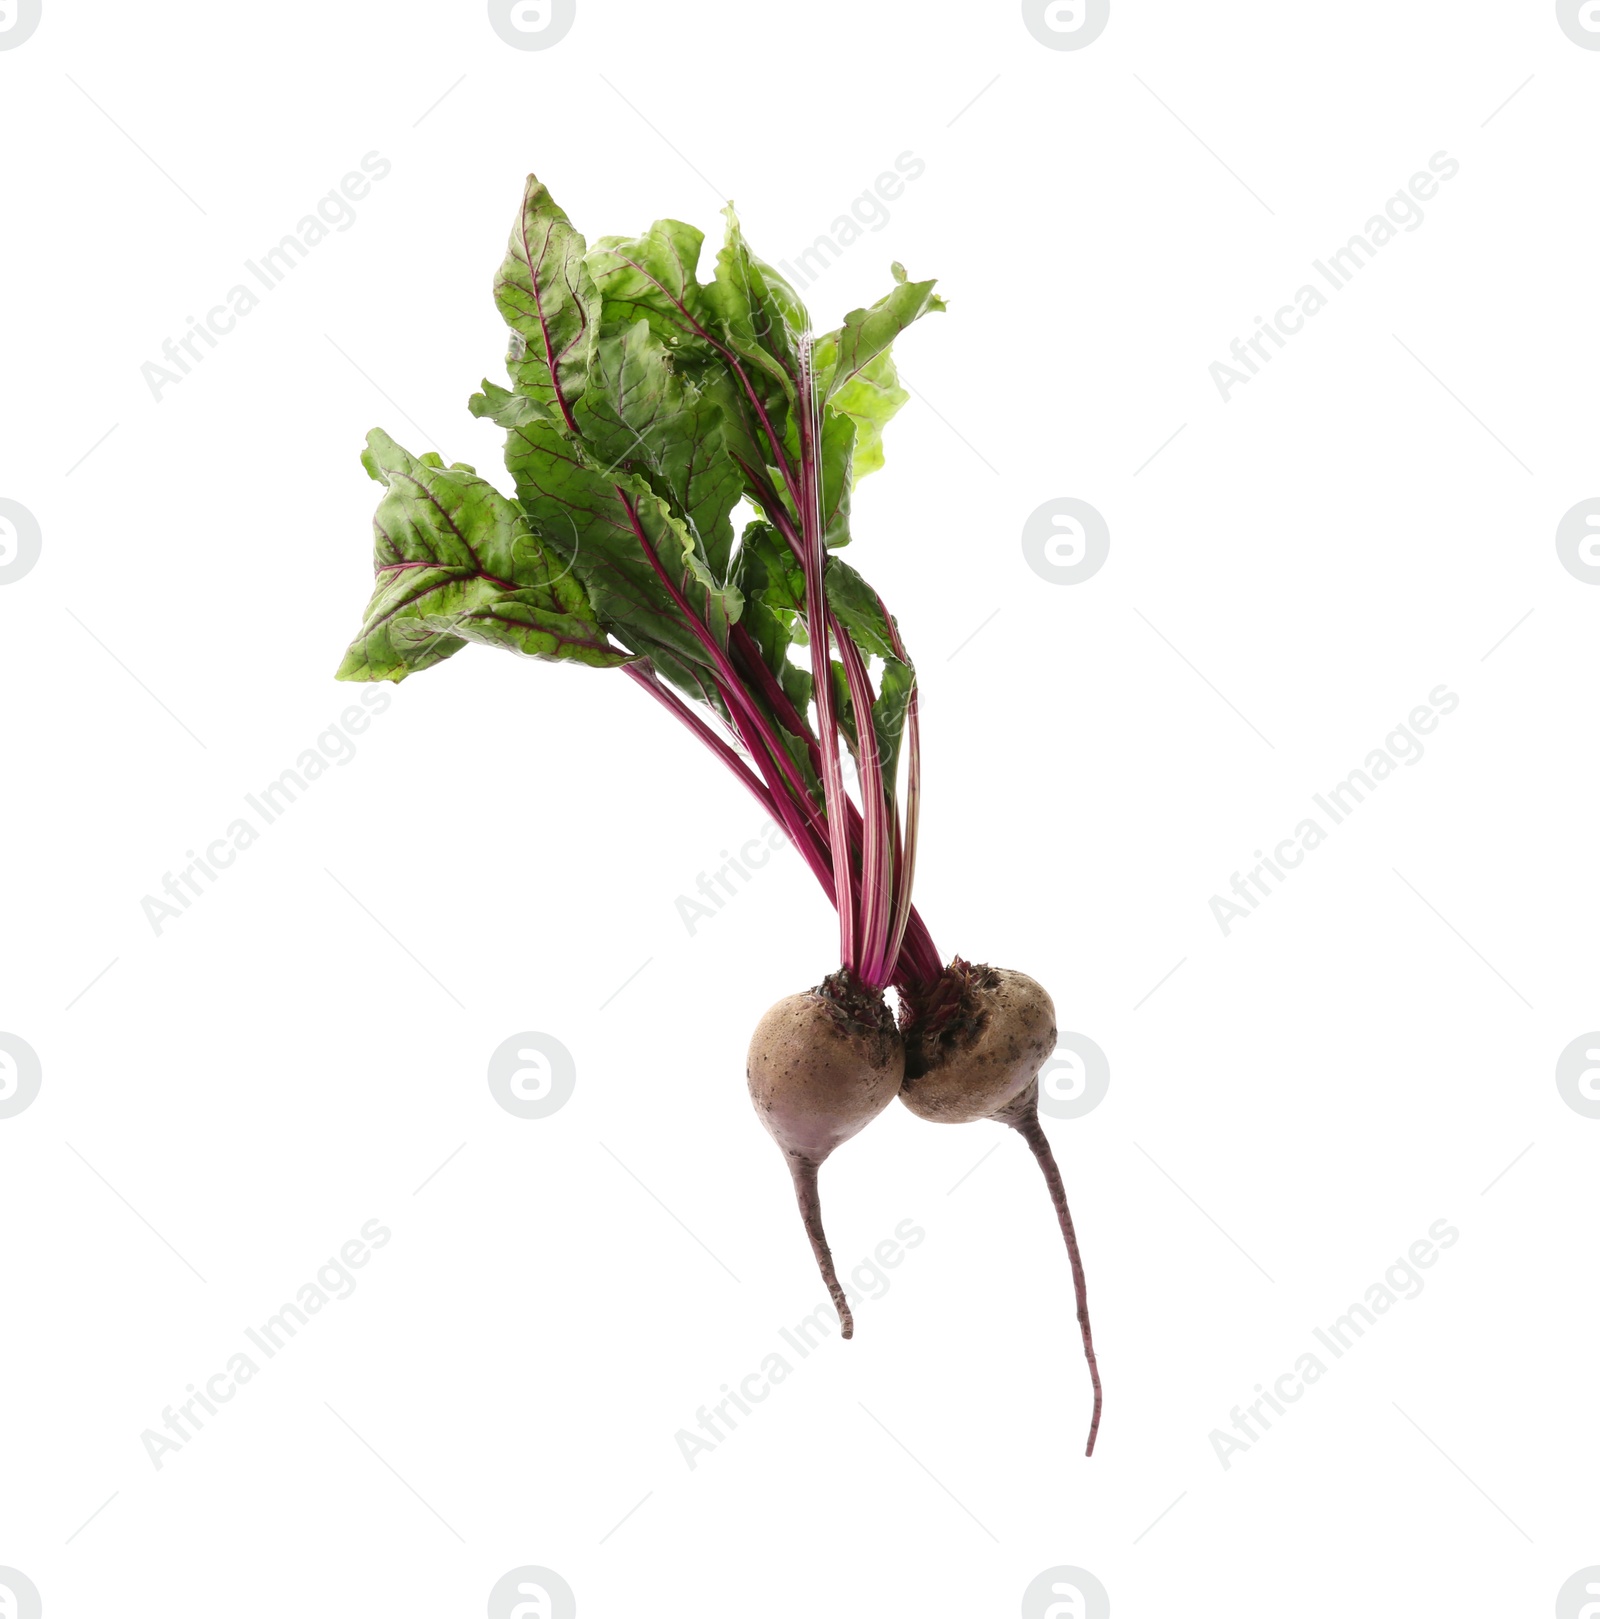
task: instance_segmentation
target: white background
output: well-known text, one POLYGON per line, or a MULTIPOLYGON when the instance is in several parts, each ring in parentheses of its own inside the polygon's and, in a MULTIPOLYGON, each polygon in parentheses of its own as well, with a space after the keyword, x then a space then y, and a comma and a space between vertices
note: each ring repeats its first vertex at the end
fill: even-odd
POLYGON ((1116 4, 1104 36, 1078 52, 1040 46, 1013 5, 668 6, 588 0, 558 47, 515 51, 475 6, 147 7, 46 0, 38 33, 1 57, 0 491, 39 519, 42 559, 0 594, 4 849, 0 1024, 41 1055, 40 1097, 0 1126, 0 1564, 26 1572, 56 1615, 481 1614, 493 1582, 522 1563, 555 1568, 596 1615, 1016 1614, 1026 1585, 1054 1564, 1091 1569, 1119 1614, 1547 1613, 1572 1572, 1598 1562, 1593 1214, 1599 1126, 1561 1101, 1555 1058, 1599 1020, 1594 936, 1595 628, 1600 596, 1558 563, 1556 523, 1597 488, 1594 181, 1600 58, 1563 35, 1550 4, 1116 4), (1111 1059, 1110 1096, 1084 1119, 1049 1122, 1083 1238, 1107 1396, 1098 1455, 1081 1456, 1089 1403, 1060 1238, 1023 1145, 989 1126, 934 1128, 896 1107, 830 1162, 822 1181, 834 1249, 851 1264, 910 1218, 927 1232, 845 1345, 832 1338, 691 1471, 674 1438, 822 1298, 778 1155, 745 1099, 743 1049, 763 1007, 835 966, 832 912, 788 851, 691 938, 674 902, 761 825, 757 809, 618 674, 520 663, 476 647, 402 687, 359 744, 158 938, 140 905, 361 694, 330 679, 369 590, 371 485, 356 458, 371 425, 498 477, 498 432, 464 409, 505 348, 489 289, 526 172, 537 171, 590 239, 672 214, 711 229, 730 195, 758 252, 791 260, 906 150, 927 170, 806 295, 820 327, 885 290, 893 257, 950 298, 899 345, 913 398, 857 504, 855 561, 891 600, 922 672, 928 788, 918 900, 942 951, 1027 969, 1111 1059), (139 1439, 372 1218, 394 1233, 358 1281, 158 1472, 139 1439), (1226 405, 1207 372, 1441 150, 1461 171, 1350 286, 1226 405), (1207 905, 1443 682, 1460 707, 1228 938, 1207 905), (1461 1235, 1406 1300, 1226 1470, 1209 1439, 1441 1218, 1461 1235), (393 173, 159 404, 139 372, 373 150, 393 173), (555 1035, 577 1059, 574 1100, 548 1120, 513 1119, 485 1083, 490 1051, 523 1029, 555 1035), (1093 502, 1113 537, 1104 570, 1066 589, 1029 571, 1019 538, 1027 514, 1059 495, 1093 502))

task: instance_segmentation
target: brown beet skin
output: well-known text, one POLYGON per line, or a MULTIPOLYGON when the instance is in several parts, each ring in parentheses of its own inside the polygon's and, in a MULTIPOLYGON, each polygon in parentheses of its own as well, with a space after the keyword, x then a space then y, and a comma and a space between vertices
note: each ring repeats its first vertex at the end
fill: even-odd
POLYGON ((899 1090, 904 1074, 904 1044, 879 995, 863 990, 841 972, 817 989, 782 999, 763 1015, 752 1037, 747 1064, 749 1091, 758 1116, 783 1152, 789 1166, 802 1219, 819 1268, 840 1319, 842 1338, 853 1336, 853 1320, 822 1225, 818 1181, 820 1164, 836 1149, 887 1108, 899 1090))
POLYGON ((933 1122, 962 1123, 991 1118, 1026 1090, 1054 1050, 1057 1032, 1053 1002, 1043 987, 1026 974, 1003 968, 980 968, 969 979, 959 1014, 933 1036, 913 1030, 908 1034, 907 1077, 899 1095, 915 1114, 933 1122))
POLYGON ((799 1154, 819 1164, 887 1107, 901 1088, 904 1071, 903 1046, 892 1026, 875 1028, 850 1018, 813 991, 784 997, 763 1015, 752 1037, 746 1070, 752 1101, 768 1132, 785 1152, 799 1154))

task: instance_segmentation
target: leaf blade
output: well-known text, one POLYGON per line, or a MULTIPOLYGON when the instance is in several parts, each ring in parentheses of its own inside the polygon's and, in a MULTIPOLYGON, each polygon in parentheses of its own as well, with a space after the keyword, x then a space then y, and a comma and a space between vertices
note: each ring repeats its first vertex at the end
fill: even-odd
POLYGON ((506 364, 518 392, 525 394, 572 429, 571 403, 583 392, 600 317, 600 297, 586 266, 587 245, 537 176, 530 174, 494 287, 495 301, 514 336, 506 364))
POLYGON ((515 505, 463 464, 445 468, 436 457, 415 457, 379 429, 371 432, 362 460, 385 489, 374 517, 374 589, 358 630, 335 677, 353 681, 401 680, 452 655, 472 640, 532 657, 612 668, 628 656, 609 644, 579 583, 549 557, 515 505))

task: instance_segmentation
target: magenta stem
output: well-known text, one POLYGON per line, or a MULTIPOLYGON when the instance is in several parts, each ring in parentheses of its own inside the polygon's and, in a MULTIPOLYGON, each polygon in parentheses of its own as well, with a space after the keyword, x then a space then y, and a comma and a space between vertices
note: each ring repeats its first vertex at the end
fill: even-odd
POLYGON ((829 613, 828 624, 837 640, 856 719, 856 752, 861 783, 864 828, 861 883, 862 897, 862 959, 859 974, 871 988, 882 989, 890 977, 884 957, 890 920, 887 812, 882 769, 872 712, 873 695, 866 668, 858 649, 829 613))
MULTIPOLYGON (((748 466, 744 472, 770 500, 762 503, 803 565, 807 583, 807 622, 811 632, 814 699, 817 704, 828 840, 833 869, 832 893, 840 916, 841 964, 855 968, 857 954, 857 883, 851 866, 851 844, 846 807, 854 811, 843 784, 830 665, 829 625, 823 577, 827 556, 822 523, 819 456, 820 403, 812 370, 810 333, 801 337, 801 374, 797 381, 802 457, 799 478, 789 463, 782 441, 738 357, 694 318, 682 301, 635 260, 622 259, 657 287, 677 310, 686 328, 710 344, 728 362, 755 411, 803 530, 797 536, 774 490, 748 466)), ((879 971, 895 960, 895 981, 925 984, 936 980, 943 967, 924 924, 909 903, 911 865, 883 859, 884 829, 882 818, 868 818, 864 845, 876 843, 877 862, 869 884, 863 872, 862 903, 888 916, 898 875, 900 899, 894 906, 891 937, 898 936, 910 947, 894 953, 879 945, 879 971)), ((774 808, 782 800, 811 804, 803 783, 796 781, 791 761, 763 715, 739 683, 724 652, 666 575, 623 490, 617 489, 632 526, 653 567, 716 662, 728 689, 723 692, 742 738, 748 723, 788 780, 788 792, 775 789, 774 808)), ((908 826, 907 850, 914 853, 915 831, 908 826)), ((846 644, 849 639, 840 633, 841 655, 846 644)), ((866 726, 871 730, 869 695, 866 726)))
POLYGON ((813 686, 823 767, 821 771, 838 903, 841 965, 854 970, 858 963, 854 892, 844 806, 846 799, 841 766, 832 680, 824 581, 826 551, 820 521, 820 474, 817 458, 815 403, 811 372, 810 333, 801 338, 801 399, 799 403, 802 461, 800 488, 800 509, 807 594, 807 620, 811 646, 813 686))

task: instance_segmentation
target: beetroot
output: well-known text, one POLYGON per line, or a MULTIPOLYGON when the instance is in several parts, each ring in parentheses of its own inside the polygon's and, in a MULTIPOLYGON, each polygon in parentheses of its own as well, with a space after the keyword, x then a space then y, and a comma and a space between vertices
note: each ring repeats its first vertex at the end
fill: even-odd
POLYGON ((1095 1397, 1086 1453, 1092 1456, 1102 1411, 1102 1389, 1092 1338, 1083 1265, 1062 1179, 1038 1116, 1038 1071, 1054 1049, 1057 1034, 1052 1000, 1040 984, 1021 972, 967 963, 957 956, 929 992, 904 996, 906 1075, 900 1098, 909 1109, 930 1122, 967 1122, 984 1118, 1013 1127, 1029 1145, 1044 1175, 1064 1237, 1072 1269, 1079 1326, 1095 1397))
POLYGON ((840 1319, 842 1338, 853 1336, 853 1318, 838 1280, 821 1218, 817 1171, 830 1154, 888 1107, 900 1088, 905 1064, 901 1037, 880 993, 868 989, 842 968, 812 990, 783 998, 763 1015, 752 1037, 747 1066, 749 1090, 756 1111, 788 1161, 806 1233, 840 1319))

